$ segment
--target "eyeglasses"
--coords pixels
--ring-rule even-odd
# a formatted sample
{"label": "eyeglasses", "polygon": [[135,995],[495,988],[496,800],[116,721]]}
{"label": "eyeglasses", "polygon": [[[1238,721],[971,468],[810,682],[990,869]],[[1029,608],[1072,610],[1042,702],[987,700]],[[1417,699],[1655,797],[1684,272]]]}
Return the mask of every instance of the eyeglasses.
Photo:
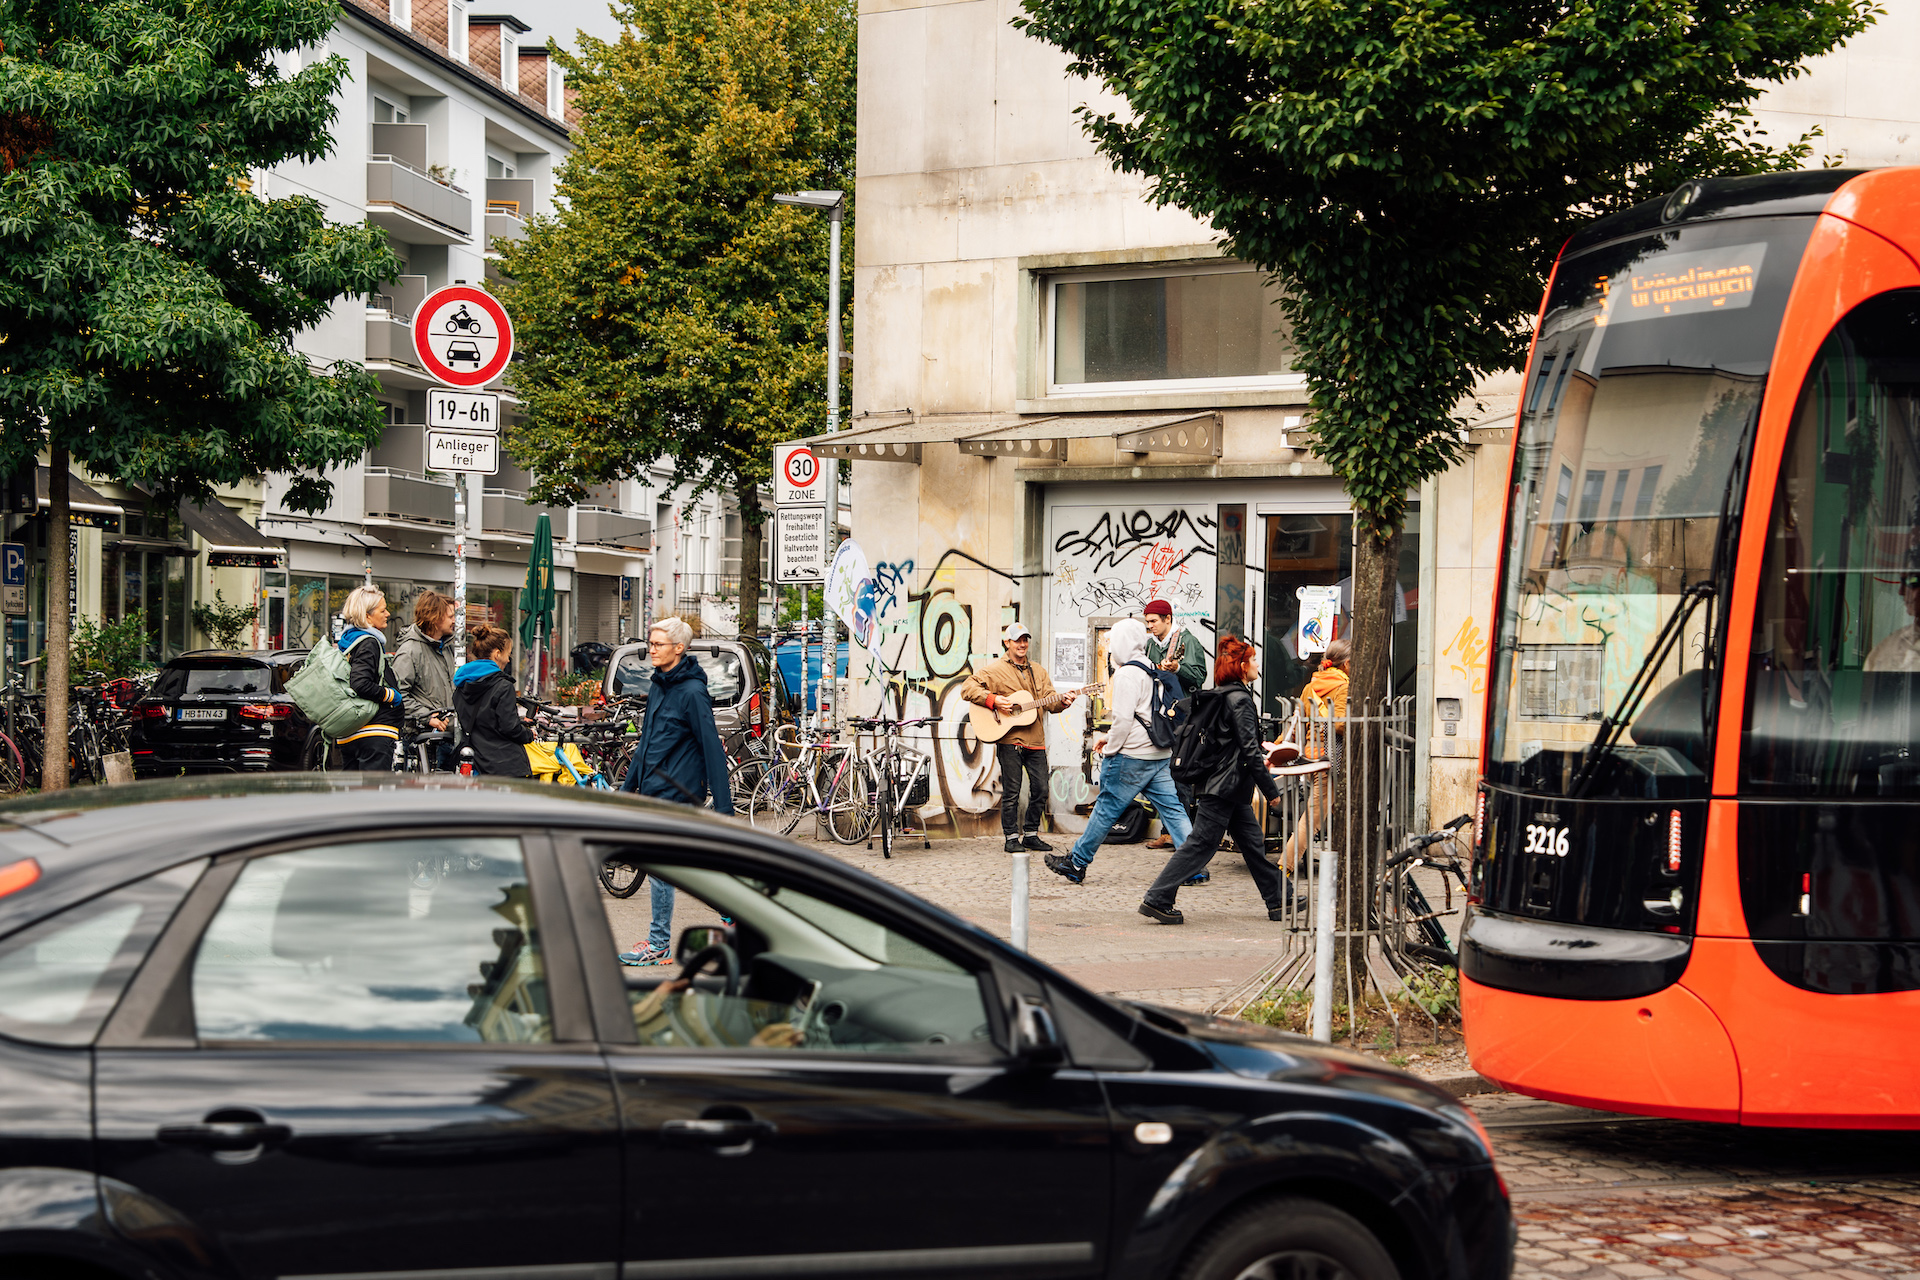
{"label": "eyeglasses", "polygon": [[674,647],[674,642],[668,641],[654,641],[650,639],[647,643],[648,649],[660,649]]}

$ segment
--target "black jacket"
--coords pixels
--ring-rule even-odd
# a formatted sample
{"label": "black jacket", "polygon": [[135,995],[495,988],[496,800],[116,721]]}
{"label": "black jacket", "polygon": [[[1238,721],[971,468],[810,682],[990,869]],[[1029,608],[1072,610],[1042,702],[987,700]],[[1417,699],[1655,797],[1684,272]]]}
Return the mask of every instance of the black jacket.
{"label": "black jacket", "polygon": [[1279,799],[1281,791],[1266,767],[1266,754],[1261,744],[1259,719],[1256,701],[1250,689],[1243,682],[1231,682],[1195,695],[1197,715],[1199,698],[1220,698],[1225,700],[1224,712],[1216,727],[1216,740],[1220,749],[1218,763],[1212,772],[1194,787],[1196,794],[1246,801],[1256,785],[1270,802]]}
{"label": "black jacket", "polygon": [[697,806],[711,794],[715,812],[734,814],[726,756],[717,731],[705,672],[691,653],[684,654],[671,670],[654,669],[645,708],[640,738],[621,790]]}
{"label": "black jacket", "polygon": [[512,680],[492,661],[477,661],[463,664],[454,675],[454,701],[467,745],[473,749],[476,773],[498,776],[529,777],[533,775],[523,746],[536,740],[532,727],[521,720]]}
{"label": "black jacket", "polygon": [[343,735],[343,740],[350,740],[372,729],[378,735],[383,727],[390,732],[381,736],[396,736],[403,723],[402,697],[385,655],[384,640],[378,633],[360,628],[350,628],[340,637],[340,644],[347,654],[349,687],[355,696],[379,704],[367,725],[352,734]]}

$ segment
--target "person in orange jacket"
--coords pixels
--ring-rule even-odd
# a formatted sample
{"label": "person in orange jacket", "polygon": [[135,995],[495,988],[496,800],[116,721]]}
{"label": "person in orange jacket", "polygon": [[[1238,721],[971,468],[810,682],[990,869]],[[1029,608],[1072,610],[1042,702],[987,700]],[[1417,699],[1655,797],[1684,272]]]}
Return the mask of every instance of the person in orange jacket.
{"label": "person in orange jacket", "polygon": [[1279,865],[1290,874],[1296,872],[1309,844],[1311,833],[1326,821],[1332,789],[1332,777],[1341,765],[1350,684],[1351,646],[1345,638],[1330,641],[1321,665],[1301,692],[1309,727],[1302,750],[1308,760],[1329,759],[1333,769],[1314,778],[1307,808],[1284,846]]}

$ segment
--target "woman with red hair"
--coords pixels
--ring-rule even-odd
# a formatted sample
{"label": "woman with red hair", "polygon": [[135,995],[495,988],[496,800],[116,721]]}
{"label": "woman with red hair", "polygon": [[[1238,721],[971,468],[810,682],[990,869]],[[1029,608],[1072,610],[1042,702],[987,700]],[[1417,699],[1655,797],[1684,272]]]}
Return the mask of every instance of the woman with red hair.
{"label": "woman with red hair", "polygon": [[[1214,767],[1193,787],[1199,803],[1190,836],[1175,852],[1145,895],[1139,912],[1163,924],[1182,925],[1185,916],[1174,905],[1179,887],[1207,865],[1218,850],[1222,836],[1230,833],[1265,903],[1270,920],[1282,920],[1292,893],[1291,877],[1285,877],[1265,858],[1263,833],[1250,801],[1257,786],[1270,802],[1280,798],[1280,789],[1267,768],[1255,698],[1249,686],[1260,671],[1253,647],[1235,635],[1223,635],[1216,648],[1215,688],[1194,694],[1194,718],[1211,717],[1215,726]],[[1223,700],[1217,711],[1206,706],[1204,700]]]}

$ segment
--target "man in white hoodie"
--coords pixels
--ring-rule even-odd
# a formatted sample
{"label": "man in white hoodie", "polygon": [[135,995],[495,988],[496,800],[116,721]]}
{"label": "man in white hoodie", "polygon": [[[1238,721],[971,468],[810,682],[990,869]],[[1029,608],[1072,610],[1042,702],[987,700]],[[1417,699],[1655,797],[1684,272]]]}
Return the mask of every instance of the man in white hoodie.
{"label": "man in white hoodie", "polygon": [[1188,815],[1179,798],[1169,769],[1170,750],[1153,745],[1146,723],[1152,712],[1152,678],[1144,667],[1130,663],[1144,662],[1148,632],[1141,621],[1129,618],[1116,624],[1108,634],[1107,649],[1113,672],[1109,685],[1113,722],[1109,732],[1093,739],[1094,750],[1101,751],[1100,788],[1086,828],[1067,856],[1046,855],[1045,866],[1075,884],[1083,882],[1088,867],[1112,826],[1136,797],[1145,794],[1177,846],[1185,842],[1191,829]]}

